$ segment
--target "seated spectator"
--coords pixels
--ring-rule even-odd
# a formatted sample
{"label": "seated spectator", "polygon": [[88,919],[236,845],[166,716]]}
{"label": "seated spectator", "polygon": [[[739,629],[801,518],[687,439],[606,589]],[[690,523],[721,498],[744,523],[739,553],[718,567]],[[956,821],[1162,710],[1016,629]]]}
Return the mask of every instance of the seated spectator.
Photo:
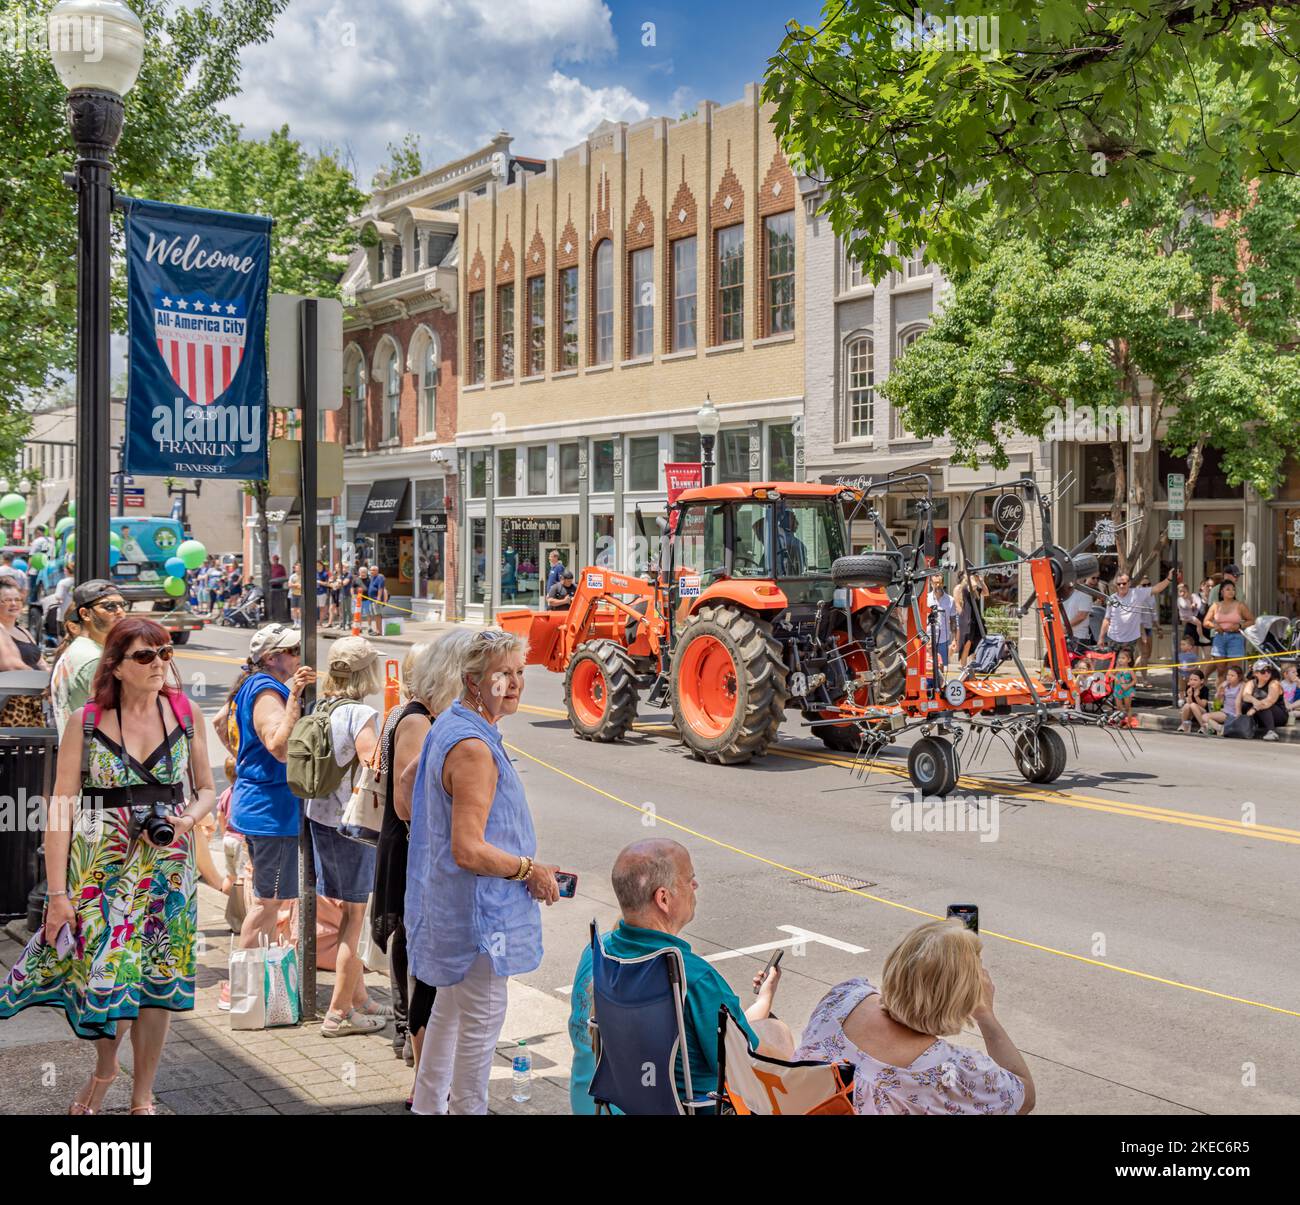
{"label": "seated spectator", "polygon": [[1287,724],[1288,714],[1277,669],[1267,659],[1260,659],[1252,666],[1250,682],[1246,684],[1240,697],[1241,713],[1251,718],[1253,723],[1253,736],[1268,741],[1278,741],[1276,729]]}
{"label": "seated spectator", "polygon": [[546,591],[546,607],[551,610],[568,610],[576,590],[573,573],[566,569],[559,580]]}
{"label": "seated spectator", "polygon": [[[694,919],[698,885],[689,852],[679,843],[666,839],[651,839],[630,844],[618,854],[610,879],[623,916],[613,931],[600,938],[607,954],[623,959],[638,958],[673,945],[683,952],[686,979],[685,1022],[692,1089],[698,1099],[717,1089],[717,1022],[719,1006],[725,1003],[754,1049],[773,1057],[789,1059],[795,1046],[788,1026],[770,1015],[780,976],[779,968],[772,971],[749,1006],[745,1009],[722,975],[677,935]],[[588,1091],[596,1068],[588,1024],[592,1010],[592,973],[590,946],[583,949],[574,978],[569,1029],[574,1051],[570,1093],[573,1114],[593,1114],[596,1106]],[[684,1081],[678,1068],[678,1093],[685,1099]],[[753,981],[758,988],[761,973]]]}
{"label": "seated spectator", "polygon": [[1243,677],[1241,669],[1236,664],[1228,667],[1223,679],[1216,688],[1214,709],[1205,716],[1205,724],[1202,730],[1206,735],[1221,735],[1226,724],[1240,713],[1240,696],[1242,691]]}
{"label": "seated spectator", "polygon": [[1180,732],[1188,733],[1192,732],[1192,723],[1195,722],[1202,734],[1206,734],[1206,719],[1209,703],[1209,696],[1204,673],[1201,669],[1193,669],[1188,672],[1182,694]]}
{"label": "seated spectator", "polygon": [[[1035,1088],[1026,1062],[993,1013],[994,986],[981,961],[981,939],[957,919],[925,923],[904,936],[887,956],[879,990],[863,977],[834,987],[813,1010],[795,1059],[854,1063],[853,1105],[857,1114],[888,1115],[917,1114],[1028,1114],[1035,1105]],[[958,1033],[970,1019],[979,1027],[989,1053],[950,1044],[942,1035]]]}

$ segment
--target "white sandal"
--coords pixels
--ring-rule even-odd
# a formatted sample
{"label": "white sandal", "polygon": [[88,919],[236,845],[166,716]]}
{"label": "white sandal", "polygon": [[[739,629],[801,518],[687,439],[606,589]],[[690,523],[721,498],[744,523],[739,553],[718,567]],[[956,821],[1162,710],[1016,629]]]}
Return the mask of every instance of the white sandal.
{"label": "white sandal", "polygon": [[328,1012],[321,1026],[322,1036],[337,1037],[368,1033],[374,1033],[386,1028],[388,1018],[367,1016],[354,1009],[349,1009],[348,1013],[340,1016],[332,1011]]}

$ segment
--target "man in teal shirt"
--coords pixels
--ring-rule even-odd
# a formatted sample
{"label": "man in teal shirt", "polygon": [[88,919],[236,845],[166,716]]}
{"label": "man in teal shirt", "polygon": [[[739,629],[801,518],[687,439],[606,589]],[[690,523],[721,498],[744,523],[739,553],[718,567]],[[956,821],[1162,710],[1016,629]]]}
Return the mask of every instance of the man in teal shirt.
{"label": "man in teal shirt", "polygon": [[[769,975],[749,1008],[745,1010],[724,978],[677,935],[694,919],[698,886],[689,852],[679,842],[654,838],[629,845],[619,853],[610,878],[623,915],[614,930],[600,938],[607,955],[633,959],[673,945],[683,952],[686,981],[684,1016],[693,1092],[698,1099],[717,1089],[717,1020],[719,1007],[725,1003],[754,1048],[775,1057],[792,1058],[794,1038],[785,1024],[770,1015],[781,972],[777,968]],[[570,1094],[573,1114],[593,1114],[596,1106],[588,1090],[596,1068],[588,1024],[592,1008],[592,952],[588,945],[582,952],[574,978],[569,1029],[574,1050]],[[677,1086],[680,1098],[686,1098],[679,1067]]]}

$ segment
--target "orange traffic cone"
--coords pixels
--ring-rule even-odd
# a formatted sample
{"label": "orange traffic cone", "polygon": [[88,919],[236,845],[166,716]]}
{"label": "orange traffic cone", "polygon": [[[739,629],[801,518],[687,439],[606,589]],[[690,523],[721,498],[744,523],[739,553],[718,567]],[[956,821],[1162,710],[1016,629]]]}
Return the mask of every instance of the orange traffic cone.
{"label": "orange traffic cone", "polygon": [[400,669],[399,662],[395,659],[388,659],[386,663],[386,669],[384,695],[384,716],[386,721],[389,714],[400,702]]}
{"label": "orange traffic cone", "polygon": [[362,611],[362,597],[359,591],[355,594],[351,634],[353,636],[360,636],[362,633],[361,625]]}

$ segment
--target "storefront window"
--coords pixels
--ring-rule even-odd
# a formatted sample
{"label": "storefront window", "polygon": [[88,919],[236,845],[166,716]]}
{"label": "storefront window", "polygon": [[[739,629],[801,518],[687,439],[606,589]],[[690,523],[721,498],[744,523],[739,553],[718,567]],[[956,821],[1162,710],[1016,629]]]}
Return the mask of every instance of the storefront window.
{"label": "storefront window", "polygon": [[592,467],[592,491],[598,493],[613,492],[613,440],[594,440],[591,445]]}
{"label": "storefront window", "polygon": [[486,519],[474,517],[471,521],[471,562],[472,566],[470,604],[483,604],[485,600],[486,570]]}
{"label": "storefront window", "polygon": [[630,438],[628,442],[627,489],[634,491],[652,491],[657,489],[659,484],[658,452],[659,444],[658,436]]}
{"label": "storefront window", "polygon": [[[423,596],[429,599],[440,600],[445,599],[445,531],[432,528],[426,523],[419,532],[420,557],[420,583]],[[445,515],[441,518],[445,523]]]}
{"label": "storefront window", "polygon": [[594,565],[604,568],[614,568],[616,563],[616,544],[613,514],[597,514],[592,517],[593,529]]}
{"label": "storefront window", "polygon": [[486,473],[487,453],[483,451],[474,451],[469,454],[470,498],[486,498]]}
{"label": "storefront window", "polygon": [[774,424],[768,427],[768,480],[779,482],[794,481],[794,437],[792,424]]}
{"label": "storefront window", "polygon": [[529,448],[527,452],[527,482],[529,495],[544,495],[548,493],[547,482],[547,449],[544,445]]}
{"label": "storefront window", "polygon": [[1109,504],[1113,501],[1115,479],[1114,466],[1109,445],[1103,444],[1083,445],[1082,456],[1083,478],[1082,503]]}
{"label": "storefront window", "polygon": [[[1229,485],[1222,461],[1222,454],[1218,449],[1206,446],[1203,450],[1203,459],[1191,497],[1195,499],[1242,499],[1245,491],[1240,483],[1235,486]],[[1155,498],[1160,501],[1167,501],[1167,474],[1178,473],[1188,477],[1190,472],[1188,458],[1176,456],[1162,448],[1158,459],[1159,463],[1154,490]]]}
{"label": "storefront window", "polygon": [[559,493],[564,494],[575,494],[579,492],[579,445],[575,443],[559,445]]}
{"label": "storefront window", "polygon": [[517,453],[515,448],[503,448],[498,451],[498,464],[496,496],[504,498],[517,496]]}
{"label": "storefront window", "polygon": [[749,434],[747,428],[720,431],[717,442],[717,473],[716,480],[720,482],[732,482],[747,481],[749,477]]}
{"label": "storefront window", "polygon": [[542,545],[560,544],[562,537],[562,519],[558,518],[504,518],[500,520],[501,545],[500,580],[500,595],[503,606],[539,607],[544,577]]}
{"label": "storefront window", "polygon": [[1275,552],[1276,575],[1275,582],[1275,596],[1271,603],[1271,612],[1290,618],[1300,615],[1300,505],[1278,508],[1274,512]]}

